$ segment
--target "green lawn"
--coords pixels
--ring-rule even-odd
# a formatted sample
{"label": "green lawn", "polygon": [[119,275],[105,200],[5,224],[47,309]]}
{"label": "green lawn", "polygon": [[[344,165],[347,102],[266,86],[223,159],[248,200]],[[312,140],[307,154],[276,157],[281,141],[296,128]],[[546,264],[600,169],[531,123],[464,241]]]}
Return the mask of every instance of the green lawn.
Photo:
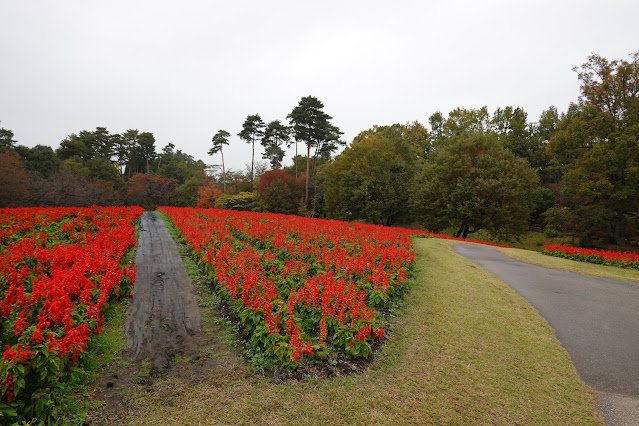
{"label": "green lawn", "polygon": [[437,424],[603,424],[594,407],[593,391],[580,380],[573,365],[549,326],[527,302],[494,276],[454,253],[450,248],[451,241],[417,238],[414,243],[418,253],[418,276],[400,315],[394,319],[383,352],[366,372],[343,377],[280,383],[254,372],[242,362],[220,365],[198,381],[160,380],[129,395],[130,410],[125,420],[131,424]]}

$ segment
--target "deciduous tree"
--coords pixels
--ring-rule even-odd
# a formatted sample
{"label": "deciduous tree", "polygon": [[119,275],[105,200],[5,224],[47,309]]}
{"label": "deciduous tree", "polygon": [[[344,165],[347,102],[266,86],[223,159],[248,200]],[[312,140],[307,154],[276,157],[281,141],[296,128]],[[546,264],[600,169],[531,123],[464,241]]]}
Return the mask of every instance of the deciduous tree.
{"label": "deciduous tree", "polygon": [[573,104],[566,115],[558,125],[559,129],[551,139],[548,147],[557,179],[563,178],[564,192],[573,210],[581,219],[581,235],[585,242],[594,237],[603,237],[609,242],[618,242],[626,229],[634,228],[639,220],[639,51],[630,55],[630,60],[616,60],[610,61],[593,53],[581,67],[574,67],[582,86],[579,104]]}
{"label": "deciduous tree", "polygon": [[172,192],[177,186],[177,181],[174,179],[169,179],[157,176],[146,174],[137,174],[130,179],[127,183],[128,187],[127,200],[128,205],[138,205],[148,210],[155,210],[158,206],[169,205],[170,201],[170,196]]}
{"label": "deciduous tree", "polygon": [[354,140],[352,144],[329,165],[325,169],[325,183],[326,189],[325,200],[327,213],[330,218],[348,220],[363,219],[376,223],[389,226],[395,223],[409,218],[410,213],[407,207],[412,187],[412,180],[416,171],[418,158],[415,154],[414,147],[407,135],[407,126],[396,125],[376,127],[361,133]]}
{"label": "deciduous tree", "polygon": [[204,185],[200,186],[198,190],[197,195],[196,208],[215,208],[215,202],[223,193],[214,180],[208,179]]}
{"label": "deciduous tree", "polygon": [[493,233],[506,236],[527,230],[527,221],[531,211],[531,203],[536,193],[538,180],[536,173],[523,159],[517,158],[499,142],[494,134],[475,132],[457,135],[450,138],[432,153],[415,183],[412,205],[417,215],[428,229],[438,231],[454,226],[458,230],[456,235],[464,238],[480,229],[485,229]]}
{"label": "deciduous tree", "polygon": [[259,184],[257,190],[260,197],[266,206],[267,211],[272,213],[293,214],[297,213],[299,203],[301,199],[301,189],[292,175],[280,169],[275,169],[266,172],[260,176]]}
{"label": "deciduous tree", "polygon": [[29,199],[27,180],[27,174],[17,154],[10,150],[0,152],[0,208],[5,207],[19,207],[28,205],[28,197]]}

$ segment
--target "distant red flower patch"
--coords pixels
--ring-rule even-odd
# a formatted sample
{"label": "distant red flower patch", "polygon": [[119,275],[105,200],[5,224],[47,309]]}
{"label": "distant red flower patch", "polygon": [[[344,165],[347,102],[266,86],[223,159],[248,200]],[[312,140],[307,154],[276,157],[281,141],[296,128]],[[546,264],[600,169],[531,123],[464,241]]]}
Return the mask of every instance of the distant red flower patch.
{"label": "distant red flower patch", "polygon": [[588,249],[572,247],[560,245],[544,245],[542,252],[547,255],[585,262],[625,268],[639,269],[639,254],[633,252],[607,251],[592,249]]}

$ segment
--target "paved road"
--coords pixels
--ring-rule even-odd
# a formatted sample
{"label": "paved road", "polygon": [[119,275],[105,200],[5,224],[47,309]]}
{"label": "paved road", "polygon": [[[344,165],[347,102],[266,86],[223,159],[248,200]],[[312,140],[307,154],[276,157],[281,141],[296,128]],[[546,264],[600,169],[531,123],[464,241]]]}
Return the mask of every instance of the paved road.
{"label": "paved road", "polygon": [[570,355],[582,379],[601,394],[596,400],[607,424],[639,424],[639,283],[590,276],[523,263],[501,253],[494,247],[478,245],[456,245],[453,250],[490,271],[528,300],[553,327],[559,340]]}

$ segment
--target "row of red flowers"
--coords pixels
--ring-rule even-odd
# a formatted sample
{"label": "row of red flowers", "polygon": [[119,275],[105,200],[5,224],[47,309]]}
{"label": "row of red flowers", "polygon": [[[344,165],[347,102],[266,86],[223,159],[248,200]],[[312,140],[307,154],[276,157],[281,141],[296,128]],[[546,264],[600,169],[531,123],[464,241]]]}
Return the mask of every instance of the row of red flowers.
{"label": "row of red flowers", "polygon": [[408,272],[413,263],[415,255],[411,245],[410,232],[401,229],[280,215],[230,211],[162,207],[189,246],[202,269],[232,306],[249,335],[252,350],[264,357],[270,357],[286,369],[295,368],[301,362],[323,360],[341,350],[354,357],[365,357],[370,354],[372,339],[384,337],[384,333],[375,310],[402,296],[405,291]]}
{"label": "row of red flowers", "polygon": [[552,245],[544,245],[542,252],[548,255],[586,262],[606,265],[627,268],[639,269],[639,254],[632,252],[610,251],[591,249],[586,249],[554,244]]}
{"label": "row of red flowers", "polygon": [[16,417],[46,419],[59,415],[54,398],[60,396],[62,383],[87,347],[91,337],[99,333],[104,320],[103,309],[110,300],[121,293],[128,294],[135,277],[135,268],[120,264],[124,254],[136,244],[134,224],[142,212],[142,208],[40,208],[0,209],[0,339],[3,357],[0,366],[0,424]]}

